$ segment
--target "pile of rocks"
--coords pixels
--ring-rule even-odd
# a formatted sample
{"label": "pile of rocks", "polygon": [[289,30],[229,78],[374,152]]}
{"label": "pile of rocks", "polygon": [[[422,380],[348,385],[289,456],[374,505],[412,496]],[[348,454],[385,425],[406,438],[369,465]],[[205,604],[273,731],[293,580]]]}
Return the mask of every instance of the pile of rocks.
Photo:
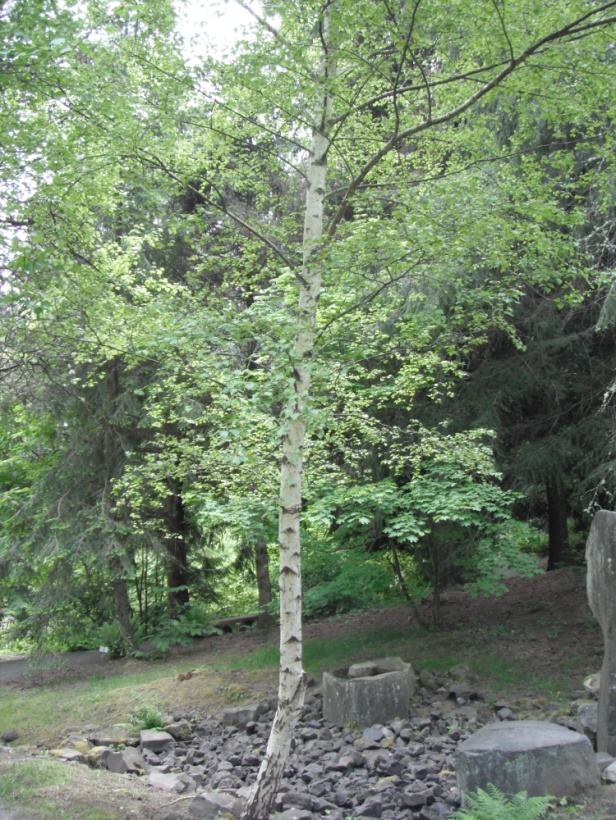
{"label": "pile of rocks", "polygon": [[[505,703],[488,698],[474,686],[471,670],[461,665],[445,675],[421,669],[417,676],[418,689],[411,702],[410,716],[362,729],[352,723],[340,729],[323,718],[322,694],[310,688],[274,808],[287,820],[305,820],[325,816],[333,820],[354,817],[382,818],[386,820],[435,820],[449,816],[460,804],[460,794],[456,779],[454,757],[460,743],[487,723],[531,718],[552,721],[575,729],[578,701],[564,708],[539,697],[527,697]],[[68,738],[62,747],[50,753],[64,760],[104,767],[119,774],[144,777],[154,787],[187,797],[179,809],[172,808],[166,820],[183,817],[186,805],[192,817],[214,818],[218,813],[237,813],[255,778],[264,755],[276,704],[273,698],[263,703],[226,709],[222,716],[175,714],[163,731],[142,730],[139,737],[127,737],[125,727],[106,735],[89,729]]]}
{"label": "pile of rocks", "polygon": [[[334,820],[350,817],[370,817],[388,820],[434,820],[448,816],[461,804],[453,757],[459,744],[487,722],[533,715],[555,720],[555,713],[543,699],[527,699],[517,703],[487,702],[483,694],[474,687],[470,668],[458,667],[445,676],[422,669],[417,676],[418,690],[411,703],[410,717],[361,729],[352,723],[340,729],[323,718],[321,693],[310,688],[275,806],[286,820],[305,820],[326,815]],[[143,776],[154,786],[182,795],[196,795],[189,803],[192,817],[214,817],[218,811],[235,812],[255,778],[264,755],[275,706],[275,699],[260,704],[227,709],[221,717],[176,714],[163,731],[142,731],[139,738],[126,737],[119,728],[117,734],[105,735],[92,731],[69,737],[63,747],[51,753],[63,759],[105,767],[113,772]],[[575,721],[568,713],[564,720]],[[180,813],[170,812],[169,820]]]}

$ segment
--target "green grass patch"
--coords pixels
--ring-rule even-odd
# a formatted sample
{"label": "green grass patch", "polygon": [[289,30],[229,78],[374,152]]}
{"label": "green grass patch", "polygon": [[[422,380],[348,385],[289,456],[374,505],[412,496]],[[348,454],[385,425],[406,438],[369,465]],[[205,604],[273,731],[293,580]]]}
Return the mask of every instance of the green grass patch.
{"label": "green grass patch", "polygon": [[[85,805],[61,807],[54,801],[50,801],[50,794],[62,792],[80,785],[82,772],[46,759],[37,761],[15,763],[0,770],[0,802],[8,808],[17,807],[23,811],[24,807],[33,811],[33,817],[42,818],[58,817],[73,820],[79,820],[84,817]],[[90,820],[118,820],[120,816],[116,811],[101,806],[87,805],[87,815]]]}

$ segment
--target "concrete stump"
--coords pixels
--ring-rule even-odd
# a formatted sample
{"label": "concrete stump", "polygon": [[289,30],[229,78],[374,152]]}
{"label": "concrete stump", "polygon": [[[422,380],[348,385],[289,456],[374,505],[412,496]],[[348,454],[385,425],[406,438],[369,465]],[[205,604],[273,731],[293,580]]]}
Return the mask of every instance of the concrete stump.
{"label": "concrete stump", "polygon": [[408,716],[410,699],[414,692],[414,673],[410,664],[404,662],[399,658],[384,658],[365,664],[357,664],[349,668],[336,669],[333,673],[324,672],[323,677],[323,714],[325,719],[338,726],[342,726],[354,720],[362,728],[378,723],[385,723],[396,718],[404,718]]}
{"label": "concrete stump", "polygon": [[589,604],[602,629],[604,644],[604,655],[601,673],[598,704],[597,739],[597,750],[616,757],[616,513],[602,510],[597,512],[593,520],[586,546],[587,576],[587,591]]}
{"label": "concrete stump", "polygon": [[488,724],[462,743],[456,755],[456,770],[458,782],[462,794],[486,788],[490,782],[504,793],[512,795],[525,790],[529,796],[571,796],[600,784],[600,776],[594,753],[588,738],[561,726],[541,721],[526,720],[522,721]]}

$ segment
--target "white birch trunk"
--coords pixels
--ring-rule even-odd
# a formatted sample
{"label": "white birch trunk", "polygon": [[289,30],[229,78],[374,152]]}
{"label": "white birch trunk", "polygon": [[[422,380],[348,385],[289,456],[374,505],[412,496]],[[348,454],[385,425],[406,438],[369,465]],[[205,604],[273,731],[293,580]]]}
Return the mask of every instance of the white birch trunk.
{"label": "white birch trunk", "polygon": [[322,237],[329,137],[329,122],[331,115],[331,84],[335,64],[328,50],[329,38],[329,18],[326,10],[322,27],[323,56],[318,79],[322,92],[315,120],[307,178],[307,189],[304,224],[302,273],[298,278],[300,287],[297,327],[294,350],[294,392],[287,405],[287,431],[284,438],[281,465],[279,530],[280,565],[279,581],[280,597],[280,662],[278,704],[265,756],[242,820],[265,820],[272,811],[278,787],[290,749],[293,733],[303,706],[307,680],[302,665],[302,601],[300,539],[303,452],[306,429],[305,412],[310,386],[314,333],[322,275],[322,263],[319,245]]}

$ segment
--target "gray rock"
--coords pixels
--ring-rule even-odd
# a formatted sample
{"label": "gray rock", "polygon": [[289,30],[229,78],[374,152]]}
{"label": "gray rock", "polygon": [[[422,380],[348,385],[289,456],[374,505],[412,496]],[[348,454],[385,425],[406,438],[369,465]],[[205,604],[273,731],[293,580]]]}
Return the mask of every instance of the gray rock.
{"label": "gray rock", "polygon": [[408,715],[410,698],[414,692],[414,674],[411,666],[398,658],[385,658],[374,661],[378,674],[370,677],[347,678],[347,669],[336,670],[332,673],[324,672],[323,677],[323,714],[325,719],[339,727],[353,721],[363,727],[378,723],[386,723],[397,718],[403,718]]}
{"label": "gray rock", "polygon": [[311,820],[314,816],[310,811],[293,807],[282,812],[280,816],[281,820]]}
{"label": "gray rock", "polygon": [[230,813],[237,817],[241,814],[242,808],[242,801],[232,795],[211,791],[198,794],[191,802],[189,806],[189,810],[190,814],[198,818],[214,819],[218,814],[225,813]]}
{"label": "gray rock", "polygon": [[225,709],[223,713],[223,726],[235,726],[240,729],[244,729],[248,723],[255,722],[260,714],[260,708],[255,704],[229,708]]}
{"label": "gray rock", "polygon": [[576,719],[576,731],[586,736],[595,750],[597,749],[597,734],[598,704],[595,702],[582,704],[578,707]]}
{"label": "gray rock", "polygon": [[304,792],[291,791],[282,795],[282,803],[283,807],[288,806],[310,810],[312,809],[313,799],[311,795]]}
{"label": "gray rock", "polygon": [[612,783],[616,783],[616,762],[612,762],[602,770],[602,778],[605,782]]}
{"label": "gray rock", "polygon": [[378,672],[378,668],[376,663],[372,662],[365,662],[351,665],[348,670],[348,674],[349,678],[355,678],[367,676],[375,676]]}
{"label": "gray rock", "polygon": [[189,721],[185,720],[180,720],[164,726],[164,730],[168,733],[177,741],[185,741],[191,739],[193,732],[193,728]]}
{"label": "gray rock", "polygon": [[595,756],[596,761],[599,769],[602,772],[612,763],[614,762],[614,758],[606,753],[602,752],[598,752]]}
{"label": "gray rock", "polygon": [[108,754],[105,762],[108,770],[116,774],[123,774],[128,772],[128,768],[122,756],[122,752],[113,751]]}
{"label": "gray rock", "polygon": [[590,743],[586,737],[554,724],[531,720],[488,724],[461,744],[456,755],[456,774],[462,794],[486,788],[490,782],[506,794],[525,791],[531,796],[544,795],[571,796],[597,785],[600,779],[597,765]]}
{"label": "gray rock", "polygon": [[156,730],[142,730],[140,733],[140,744],[143,749],[147,749],[154,752],[159,752],[168,749],[174,742],[173,737],[167,732]]}
{"label": "gray rock", "polygon": [[63,748],[50,750],[50,754],[59,759],[69,762],[87,763],[87,758],[85,754],[75,749],[64,747]]}
{"label": "gray rock", "polygon": [[383,804],[380,798],[376,797],[368,797],[363,804],[354,811],[354,815],[359,817],[380,818],[383,812]]}
{"label": "gray rock", "polygon": [[616,756],[616,513],[602,510],[594,516],[586,546],[587,576],[587,589],[589,604],[602,629],[604,642],[604,654],[599,693],[597,738],[597,749]]}
{"label": "gray rock", "polygon": [[592,696],[597,697],[600,690],[600,682],[601,674],[602,673],[598,672],[591,675],[584,680],[583,685],[585,690]]}
{"label": "gray rock", "polygon": [[181,785],[180,775],[173,773],[164,773],[154,769],[149,774],[147,778],[148,784],[164,791],[176,791],[180,783]]}

